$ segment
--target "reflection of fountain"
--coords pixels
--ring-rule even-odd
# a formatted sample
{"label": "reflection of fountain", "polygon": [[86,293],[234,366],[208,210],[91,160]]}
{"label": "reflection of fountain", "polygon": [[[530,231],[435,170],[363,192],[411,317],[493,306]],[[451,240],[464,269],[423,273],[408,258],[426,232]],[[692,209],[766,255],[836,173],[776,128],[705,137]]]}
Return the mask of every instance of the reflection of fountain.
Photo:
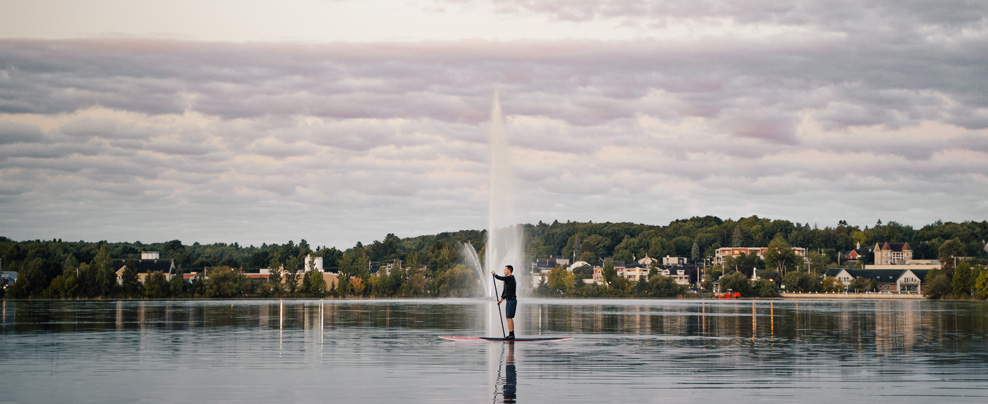
{"label": "reflection of fountain", "polygon": [[498,95],[495,91],[491,115],[490,152],[490,177],[489,218],[484,258],[483,264],[472,244],[463,244],[462,251],[466,263],[478,273],[483,287],[485,297],[494,297],[490,271],[494,270],[501,274],[504,265],[511,265],[515,268],[514,275],[519,286],[519,292],[524,290],[524,252],[521,226],[516,223],[514,213],[514,197],[508,140]]}

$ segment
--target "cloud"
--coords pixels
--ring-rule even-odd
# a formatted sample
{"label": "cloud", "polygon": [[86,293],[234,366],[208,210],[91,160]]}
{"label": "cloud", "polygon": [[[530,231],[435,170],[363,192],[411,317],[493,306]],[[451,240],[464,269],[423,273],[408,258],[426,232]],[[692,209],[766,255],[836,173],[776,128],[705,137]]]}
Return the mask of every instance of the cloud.
{"label": "cloud", "polygon": [[573,3],[528,1],[499,3],[500,13],[535,13],[570,22],[597,20],[675,30],[695,24],[701,35],[657,35],[617,41],[579,39],[494,41],[470,40],[388,43],[203,42],[147,39],[0,40],[0,201],[6,213],[0,223],[14,238],[61,238],[268,242],[302,238],[342,247],[396,233],[404,236],[480,227],[486,224],[491,94],[499,90],[507,119],[521,221],[558,220],[631,221],[659,224],[700,213],[732,217],[754,214],[827,224],[841,219],[871,223],[879,216],[919,225],[938,219],[983,219],[988,155],[988,92],[984,59],[988,33],[972,4],[965,12],[909,2],[890,5],[804,2],[706,3],[600,1]]}

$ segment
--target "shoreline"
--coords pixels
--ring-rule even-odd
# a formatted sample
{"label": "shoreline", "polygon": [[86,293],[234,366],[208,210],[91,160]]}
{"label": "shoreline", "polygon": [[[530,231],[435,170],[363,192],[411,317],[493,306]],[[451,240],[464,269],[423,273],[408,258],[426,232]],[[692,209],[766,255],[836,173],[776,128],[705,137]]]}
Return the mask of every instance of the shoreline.
{"label": "shoreline", "polygon": [[780,295],[782,299],[804,299],[827,300],[929,300],[921,294],[879,293],[784,293]]}

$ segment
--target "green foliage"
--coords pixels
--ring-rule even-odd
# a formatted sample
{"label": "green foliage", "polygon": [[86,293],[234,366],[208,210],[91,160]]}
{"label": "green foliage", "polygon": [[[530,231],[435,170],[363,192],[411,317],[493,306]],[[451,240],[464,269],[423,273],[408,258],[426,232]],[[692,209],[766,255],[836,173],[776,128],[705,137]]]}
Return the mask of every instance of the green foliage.
{"label": "green foliage", "polygon": [[480,286],[479,280],[474,272],[463,265],[457,265],[446,270],[439,270],[434,280],[434,285],[433,289],[438,297],[461,297],[474,296],[478,294]]}
{"label": "green foliage", "polygon": [[924,295],[932,299],[938,299],[946,296],[952,292],[952,287],[948,275],[938,271],[931,271],[932,277],[923,292]]}
{"label": "green foliage", "polygon": [[138,279],[138,275],[136,263],[133,259],[128,261],[121,277],[122,283],[121,289],[124,296],[129,297],[137,297],[141,292],[141,285]]}
{"label": "green foliage", "polygon": [[303,278],[301,291],[306,294],[313,296],[322,296],[326,294],[326,283],[321,271],[316,270],[314,271],[310,271],[305,274]]}
{"label": "green foliage", "polygon": [[246,296],[251,290],[251,282],[238,270],[228,267],[220,267],[208,271],[207,275],[208,279],[204,283],[204,297],[222,298],[239,297]]}
{"label": "green foliage", "polygon": [[648,287],[647,292],[649,296],[656,297],[674,297],[680,295],[685,292],[685,288],[683,286],[676,284],[672,278],[657,274],[656,275],[650,276],[647,283]]}
{"label": "green foliage", "polygon": [[720,291],[725,292],[730,291],[739,293],[743,296],[753,296],[750,278],[741,272],[735,272],[728,275],[726,275],[720,278]]}
{"label": "green foliage", "polygon": [[988,299],[988,269],[980,266],[978,273],[978,275],[975,280],[975,296],[981,299]]}
{"label": "green foliage", "polygon": [[783,283],[785,286],[787,292],[798,293],[805,293],[818,291],[820,284],[815,275],[804,271],[792,271],[787,273],[783,277]]}
{"label": "green foliage", "polygon": [[546,286],[548,289],[549,295],[561,294],[566,295],[571,294],[575,291],[577,278],[575,274],[571,273],[562,267],[557,267],[548,272]]}
{"label": "green foliage", "polygon": [[964,255],[964,244],[957,238],[953,238],[941,244],[938,250],[939,254],[938,257],[945,272],[949,274],[954,273],[955,257],[962,256]]}
{"label": "green foliage", "polygon": [[150,274],[145,281],[144,290],[144,295],[149,298],[164,298],[170,296],[170,286],[166,277],[162,272],[157,271]]}
{"label": "green foliage", "polygon": [[303,271],[304,256],[299,256],[291,257],[285,265],[285,269],[283,275],[285,287],[288,289],[289,294],[294,295],[300,285]]}
{"label": "green foliage", "polygon": [[953,276],[951,280],[952,294],[958,297],[970,296],[974,291],[976,278],[979,274],[972,274],[971,266],[968,262],[962,261],[956,265]]}
{"label": "green foliage", "polygon": [[877,290],[877,285],[875,281],[871,280],[861,277],[856,277],[849,283],[848,287],[848,291],[854,293],[860,293]]}
{"label": "green foliage", "polygon": [[777,284],[773,280],[765,278],[762,278],[755,282],[753,289],[755,296],[759,297],[768,298],[781,296],[780,295]]}
{"label": "green foliage", "polygon": [[604,265],[603,270],[603,277],[606,284],[611,284],[617,279],[617,273],[613,263],[609,262]]}
{"label": "green foliage", "polygon": [[[117,287],[115,268],[110,268],[111,259],[139,259],[141,251],[160,251],[164,259],[173,259],[179,271],[201,273],[203,269],[224,266],[252,273],[264,267],[275,269],[271,281],[252,293],[262,296],[282,296],[288,283],[283,283],[278,268],[308,253],[322,257],[328,270],[345,275],[338,288],[352,296],[349,275],[362,279],[364,290],[356,295],[405,296],[439,295],[439,285],[449,292],[450,271],[459,261],[459,243],[469,243],[483,252],[486,232],[471,230],[401,239],[391,234],[366,246],[360,244],[346,250],[311,246],[306,241],[250,246],[222,243],[185,245],[179,240],[155,243],[64,242],[60,240],[13,241],[0,236],[0,253],[6,270],[19,271],[18,282],[6,291],[6,297],[95,298],[134,295],[135,285],[128,280],[123,287]],[[909,242],[916,259],[942,258],[951,288],[948,294],[962,296],[979,294],[977,282],[982,272],[971,269],[969,276],[954,277],[954,257],[988,258],[983,241],[988,239],[988,222],[938,222],[916,229],[891,221],[870,227],[850,225],[842,220],[835,226],[819,228],[810,225],[754,216],[731,220],[705,216],[673,221],[663,226],[626,223],[605,223],[556,222],[522,226],[529,245],[526,252],[531,257],[562,256],[582,259],[594,264],[607,257],[627,261],[647,255],[657,258],[667,255],[686,256],[698,263],[708,258],[721,246],[768,246],[773,243],[808,248],[807,258],[813,263],[807,268],[800,268],[802,260],[773,256],[766,264],[753,256],[728,262],[728,272],[739,270],[749,277],[753,268],[785,269],[787,274],[798,268],[818,273],[833,265],[837,252],[846,252],[861,242],[864,263],[870,261],[870,249],[878,242]],[[575,282],[573,295],[590,296],[645,295],[651,288],[644,283],[627,284],[608,273],[609,287]],[[416,263],[405,267],[428,268],[395,275],[389,279],[371,280],[369,267],[397,259],[410,263],[413,256]],[[207,296],[206,283],[200,280],[191,284],[174,281],[169,284],[170,296]],[[712,274],[719,270],[708,267],[704,283],[709,286]],[[575,271],[577,279],[590,278],[590,270]]]}
{"label": "green foliage", "polygon": [[826,276],[822,281],[820,285],[820,291],[826,293],[841,293],[845,291],[845,287],[841,281],[834,277]]}
{"label": "green foliage", "polygon": [[169,296],[174,297],[183,297],[187,296],[189,287],[187,283],[184,280],[181,274],[177,274],[169,283]]}
{"label": "green foliage", "polygon": [[796,269],[798,257],[792,249],[788,242],[780,236],[775,238],[769,243],[767,253],[766,251],[764,260],[766,266],[772,268],[781,273],[785,273]]}

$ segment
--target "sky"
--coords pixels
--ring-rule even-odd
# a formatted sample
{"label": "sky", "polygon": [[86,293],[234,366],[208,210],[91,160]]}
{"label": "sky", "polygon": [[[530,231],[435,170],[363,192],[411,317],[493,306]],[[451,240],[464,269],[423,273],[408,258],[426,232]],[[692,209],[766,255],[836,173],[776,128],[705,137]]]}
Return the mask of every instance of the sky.
{"label": "sky", "polygon": [[517,221],[524,223],[561,221],[628,222],[663,225],[677,219],[713,215],[726,219],[755,215],[826,227],[843,220],[862,227],[892,221],[919,227],[938,221],[988,220],[988,1],[903,1],[531,0],[285,0],[281,1],[5,0],[0,19],[0,235],[16,240],[41,239],[262,244],[306,240],[310,245],[345,248],[382,239],[389,233],[405,238],[487,226],[490,111],[498,92],[510,138]]}

